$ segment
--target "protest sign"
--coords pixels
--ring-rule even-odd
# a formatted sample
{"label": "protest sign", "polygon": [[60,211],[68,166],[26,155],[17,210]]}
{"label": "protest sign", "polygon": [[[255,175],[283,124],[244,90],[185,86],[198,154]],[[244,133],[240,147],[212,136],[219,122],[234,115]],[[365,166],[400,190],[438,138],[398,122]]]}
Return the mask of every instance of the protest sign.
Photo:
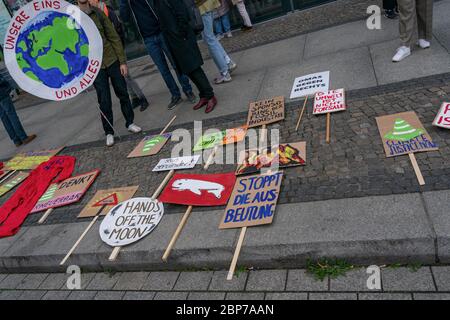
{"label": "protest sign", "polygon": [[342,111],[346,111],[345,98],[345,94],[344,89],[338,89],[336,90],[331,90],[327,92],[318,92],[315,94],[315,98],[313,110],[313,114],[315,115],[335,112]]}
{"label": "protest sign", "polygon": [[14,188],[22,182],[28,177],[29,173],[25,172],[20,172],[15,175],[11,176],[1,183],[0,188],[0,197],[2,196]]}
{"label": "protest sign", "polygon": [[59,153],[64,147],[59,148],[47,150],[26,152],[18,154],[11,159],[5,163],[5,170],[32,170],[38,167],[42,163],[48,161],[52,157]]}
{"label": "protest sign", "polygon": [[193,152],[195,152],[203,150],[212,148],[217,145],[220,145],[222,142],[224,134],[224,131],[216,131],[218,132],[214,132],[203,135],[200,138],[195,144],[193,148]]}
{"label": "protest sign", "polygon": [[159,198],[160,202],[193,206],[218,206],[226,204],[233,188],[236,178],[233,173],[227,173],[225,174],[175,174],[165,188]]}
{"label": "protest sign", "polygon": [[294,83],[291,92],[290,99],[293,99],[312,95],[318,92],[327,92],[329,89],[329,83],[330,71],[325,71],[327,72],[322,72],[308,75],[304,76],[298,77],[294,80]]}
{"label": "protest sign", "polygon": [[447,129],[450,129],[450,103],[444,102],[441,107],[433,123],[434,126],[436,126]]}
{"label": "protest sign", "polygon": [[62,0],[36,0],[25,5],[16,12],[9,25],[3,48],[6,65],[10,74],[21,88],[33,95],[46,99],[58,101],[75,97],[92,85],[100,70],[102,64],[103,42],[99,32],[93,20],[76,6]]}
{"label": "protest sign", "polygon": [[230,144],[237,143],[244,140],[245,137],[247,132],[247,126],[243,126],[239,127],[230,129],[226,129],[221,144],[224,145]]}
{"label": "protest sign", "polygon": [[140,240],[154,230],[159,223],[163,215],[164,211],[163,204],[156,200],[149,198],[134,198],[123,202],[111,209],[102,222],[99,229],[101,240],[113,247],[125,246]]}
{"label": "protest sign", "polygon": [[137,190],[139,186],[133,186],[131,187],[116,188],[105,190],[98,190],[92,199],[91,199],[78,216],[78,218],[92,217],[98,215],[99,207],[106,206],[105,210],[103,210],[103,215],[112,208],[116,204],[129,199],[133,197]]}
{"label": "protest sign", "polygon": [[219,226],[219,229],[237,228],[267,224],[271,224],[273,219],[283,174],[282,172],[277,172],[264,175],[256,175],[245,177],[239,177],[236,182],[232,193],[229,200],[223,217]]}
{"label": "protest sign", "polygon": [[128,156],[128,158],[141,157],[154,155],[158,153],[171,137],[171,133],[162,133],[164,134],[157,135],[147,136],[143,138],[143,139]]}
{"label": "protest sign", "polygon": [[32,213],[63,206],[78,202],[91,186],[100,172],[100,170],[96,170],[69,178],[57,184],[52,184],[39,200],[31,212]]}
{"label": "protest sign", "polygon": [[200,158],[200,155],[194,155],[196,156],[191,156],[179,157],[173,158],[161,159],[158,163],[153,169],[152,171],[156,172],[159,171],[176,170],[187,169],[195,167]]}
{"label": "protest sign", "polygon": [[283,120],[285,116],[284,111],[284,96],[280,96],[269,99],[260,101],[250,103],[247,122],[247,126],[250,128],[265,125]]}
{"label": "protest sign", "polygon": [[259,150],[246,150],[241,152],[238,161],[238,166],[236,171],[236,175],[251,174],[259,173],[264,169],[273,169],[273,167],[278,165],[279,168],[284,168],[302,165],[306,165],[306,142],[296,142],[294,143],[289,143],[273,146]]}

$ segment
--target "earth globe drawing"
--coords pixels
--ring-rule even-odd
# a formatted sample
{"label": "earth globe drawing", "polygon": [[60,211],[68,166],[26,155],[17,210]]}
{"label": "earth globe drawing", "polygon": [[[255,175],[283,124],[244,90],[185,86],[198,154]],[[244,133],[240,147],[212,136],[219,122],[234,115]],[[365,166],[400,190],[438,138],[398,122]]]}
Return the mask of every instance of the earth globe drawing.
{"label": "earth globe drawing", "polygon": [[89,61],[89,41],[84,31],[75,21],[71,16],[57,11],[45,11],[35,16],[21,31],[17,41],[17,45],[15,50],[16,58],[19,67],[26,76],[51,88],[56,89],[61,89],[76,79],[83,75],[87,68]]}

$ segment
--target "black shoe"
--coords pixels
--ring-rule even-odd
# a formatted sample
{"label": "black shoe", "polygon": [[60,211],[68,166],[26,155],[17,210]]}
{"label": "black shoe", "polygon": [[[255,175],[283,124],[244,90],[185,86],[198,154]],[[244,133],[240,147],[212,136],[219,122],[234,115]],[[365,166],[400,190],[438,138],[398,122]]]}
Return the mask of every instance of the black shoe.
{"label": "black shoe", "polygon": [[168,106],[168,110],[171,110],[175,108],[182,100],[182,98],[180,97],[172,97],[170,102]]}
{"label": "black shoe", "polygon": [[245,25],[241,27],[241,31],[251,31],[253,28],[254,27],[246,26]]}
{"label": "black shoe", "polygon": [[131,102],[132,104],[132,108],[135,109],[141,105],[141,100],[137,97],[135,98],[133,98]]}
{"label": "black shoe", "polygon": [[148,108],[149,104],[149,103],[145,97],[144,97],[140,99],[140,103],[141,107],[140,110],[141,112],[146,110]]}
{"label": "black shoe", "polygon": [[384,14],[386,18],[391,19],[396,19],[398,15],[396,14],[394,10],[385,10],[385,14]]}
{"label": "black shoe", "polygon": [[185,94],[189,102],[194,103],[196,103],[197,99],[194,93],[192,92],[188,93]]}

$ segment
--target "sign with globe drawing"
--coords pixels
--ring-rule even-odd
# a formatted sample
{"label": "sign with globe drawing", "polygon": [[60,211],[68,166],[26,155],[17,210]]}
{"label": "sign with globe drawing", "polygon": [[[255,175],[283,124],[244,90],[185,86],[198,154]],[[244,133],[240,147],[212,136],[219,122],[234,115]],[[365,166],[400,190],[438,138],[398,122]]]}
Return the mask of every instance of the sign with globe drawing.
{"label": "sign with globe drawing", "polygon": [[74,97],[92,85],[101,67],[102,62],[103,46],[102,39],[96,26],[92,20],[77,7],[63,0],[37,0],[29,3],[17,11],[11,21],[7,30],[4,42],[4,50],[5,62],[9,72],[13,78],[22,89],[36,96],[46,99],[58,101],[69,99]]}

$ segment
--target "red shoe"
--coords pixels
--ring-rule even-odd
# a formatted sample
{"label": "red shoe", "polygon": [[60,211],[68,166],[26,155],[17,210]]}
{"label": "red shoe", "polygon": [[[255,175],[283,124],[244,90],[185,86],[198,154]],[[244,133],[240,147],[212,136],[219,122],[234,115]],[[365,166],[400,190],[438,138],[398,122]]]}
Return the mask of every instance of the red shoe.
{"label": "red shoe", "polygon": [[217,100],[215,96],[214,96],[208,101],[207,106],[205,110],[205,113],[209,113],[214,110],[214,109],[217,104]]}
{"label": "red shoe", "polygon": [[199,102],[195,105],[194,105],[193,109],[196,110],[197,110],[208,104],[208,99],[204,98],[200,98]]}

